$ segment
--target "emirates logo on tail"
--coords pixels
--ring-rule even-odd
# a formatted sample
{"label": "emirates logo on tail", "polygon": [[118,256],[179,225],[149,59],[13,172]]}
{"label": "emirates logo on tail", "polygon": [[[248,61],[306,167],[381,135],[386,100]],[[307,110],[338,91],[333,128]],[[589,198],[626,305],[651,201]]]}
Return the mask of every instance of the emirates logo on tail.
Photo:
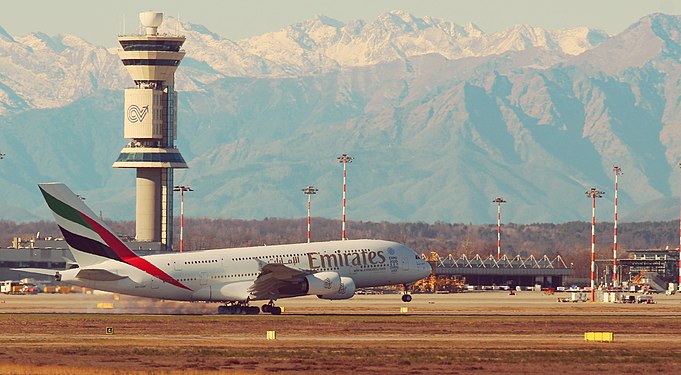
{"label": "emirates logo on tail", "polygon": [[147,114],[149,109],[148,105],[143,106],[140,110],[140,107],[136,105],[130,105],[127,110],[127,118],[129,122],[134,123],[143,121]]}

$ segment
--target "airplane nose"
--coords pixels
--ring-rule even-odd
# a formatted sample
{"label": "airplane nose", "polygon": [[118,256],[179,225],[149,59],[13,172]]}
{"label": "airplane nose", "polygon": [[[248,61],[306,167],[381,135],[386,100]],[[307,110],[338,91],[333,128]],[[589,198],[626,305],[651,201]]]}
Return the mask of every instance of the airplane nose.
{"label": "airplane nose", "polygon": [[425,263],[424,276],[422,277],[428,277],[433,271],[432,266],[428,263],[427,262]]}
{"label": "airplane nose", "polygon": [[423,261],[419,266],[418,268],[419,272],[419,277],[422,278],[428,277],[432,273],[432,269],[431,265],[427,262]]}

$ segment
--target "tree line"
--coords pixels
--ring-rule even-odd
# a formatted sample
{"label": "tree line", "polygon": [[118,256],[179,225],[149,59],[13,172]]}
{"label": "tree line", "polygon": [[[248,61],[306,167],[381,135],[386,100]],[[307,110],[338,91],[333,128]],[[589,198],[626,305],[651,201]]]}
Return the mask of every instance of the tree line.
{"label": "tree line", "polygon": [[[434,222],[398,223],[380,222],[348,221],[347,226],[348,239],[383,239],[403,243],[418,252],[428,254],[433,251],[443,256],[451,255],[458,257],[464,254],[470,257],[479,254],[484,257],[497,252],[497,224],[475,225],[471,224]],[[307,219],[266,218],[262,220],[187,218],[185,222],[185,250],[194,250],[293,243],[306,241],[307,231]],[[572,263],[578,276],[587,276],[590,262],[591,236],[591,224],[587,222],[570,222],[561,224],[502,224],[501,252],[512,257],[519,255],[540,257],[547,254],[550,258],[561,255],[568,266]],[[624,223],[618,225],[618,242],[619,258],[628,258],[627,249],[660,248],[679,248],[679,221]],[[34,238],[40,231],[40,237],[61,237],[55,222],[42,221],[19,223],[0,219],[0,246],[9,248],[13,237]],[[341,239],[341,221],[322,218],[312,218],[312,241],[325,241]],[[612,257],[613,236],[613,223],[603,222],[596,225],[596,250],[598,259],[608,259]],[[106,221],[116,233],[134,238],[135,226],[134,221]],[[179,228],[176,224],[174,244],[179,245]]]}

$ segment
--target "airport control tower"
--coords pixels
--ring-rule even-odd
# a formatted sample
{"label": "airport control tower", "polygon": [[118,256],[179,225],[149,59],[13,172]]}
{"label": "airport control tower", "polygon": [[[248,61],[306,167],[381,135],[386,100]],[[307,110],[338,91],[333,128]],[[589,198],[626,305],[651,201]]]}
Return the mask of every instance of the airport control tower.
{"label": "airport control tower", "polygon": [[174,144],[177,132],[177,94],[174,90],[174,73],[186,53],[180,49],[185,40],[185,36],[159,34],[157,30],[163,20],[163,13],[143,12],[138,16],[145,31],[143,35],[125,35],[118,38],[121,47],[118,52],[121,59],[136,85],[125,90],[124,137],[131,140],[122,150],[118,158],[113,164],[113,168],[136,168],[136,241],[161,242],[161,249],[172,250],[173,206],[173,168],[187,168],[187,164]]}

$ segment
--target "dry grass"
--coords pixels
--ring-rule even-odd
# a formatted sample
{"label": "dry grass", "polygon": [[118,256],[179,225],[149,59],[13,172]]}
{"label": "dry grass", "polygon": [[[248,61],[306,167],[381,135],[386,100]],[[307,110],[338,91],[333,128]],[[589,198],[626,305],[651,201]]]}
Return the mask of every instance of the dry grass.
{"label": "dry grass", "polygon": [[[425,374],[436,373],[510,373],[543,374],[547,373],[584,374],[616,369],[617,373],[681,373],[681,305],[678,298],[657,306],[568,305],[557,304],[554,298],[531,296],[515,299],[498,294],[486,296],[458,296],[420,297],[413,312],[405,315],[384,313],[396,310],[391,295],[361,299],[346,305],[304,298],[298,305],[291,301],[287,310],[298,314],[277,316],[157,315],[118,314],[42,314],[19,312],[0,314],[0,339],[4,350],[0,360],[0,374],[147,374],[276,373],[291,374],[368,373],[372,372]],[[615,331],[615,343],[583,342],[583,331]],[[266,330],[277,330],[278,341],[265,340]],[[338,306],[345,306],[350,313],[338,314]],[[114,327],[114,335],[106,335],[105,327]],[[369,314],[359,314],[362,305]]]}

